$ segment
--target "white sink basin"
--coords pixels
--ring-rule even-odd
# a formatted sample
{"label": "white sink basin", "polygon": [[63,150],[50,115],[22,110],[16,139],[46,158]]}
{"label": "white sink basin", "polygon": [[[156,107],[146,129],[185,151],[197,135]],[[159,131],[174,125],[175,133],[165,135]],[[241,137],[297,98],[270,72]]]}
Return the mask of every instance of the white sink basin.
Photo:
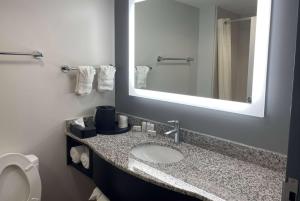
{"label": "white sink basin", "polygon": [[142,144],[135,147],[131,150],[131,152],[135,157],[144,161],[155,163],[175,163],[180,161],[184,158],[183,154],[179,151],[170,147],[158,145],[156,144]]}

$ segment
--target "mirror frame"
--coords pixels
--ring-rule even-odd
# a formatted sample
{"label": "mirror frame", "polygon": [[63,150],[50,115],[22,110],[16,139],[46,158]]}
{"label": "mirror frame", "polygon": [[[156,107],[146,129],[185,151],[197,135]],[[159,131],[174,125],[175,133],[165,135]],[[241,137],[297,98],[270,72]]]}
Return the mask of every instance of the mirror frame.
{"label": "mirror frame", "polygon": [[267,79],[269,46],[270,26],[271,22],[272,0],[258,0],[257,11],[256,40],[255,45],[252,91],[252,103],[246,103],[224,100],[209,98],[186,95],[171,93],[141,89],[136,89],[135,86],[135,3],[140,2],[145,0],[129,0],[129,74],[129,96],[133,96],[138,97],[180,104],[216,110],[263,118],[265,115],[266,83]]}

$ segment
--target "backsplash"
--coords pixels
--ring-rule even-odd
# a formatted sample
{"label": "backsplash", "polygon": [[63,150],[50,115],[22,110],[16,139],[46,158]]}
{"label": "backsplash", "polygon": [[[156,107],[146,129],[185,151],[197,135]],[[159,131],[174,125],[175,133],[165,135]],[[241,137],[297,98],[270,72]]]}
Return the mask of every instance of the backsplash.
{"label": "backsplash", "polygon": [[[248,162],[252,163],[277,171],[285,171],[286,168],[287,158],[285,155],[270,151],[227,140],[211,136],[201,133],[182,128],[181,129],[181,140],[186,143],[198,146],[205,149],[223,154],[232,157]],[[169,130],[173,128],[168,124],[142,118],[127,114],[121,113],[129,117],[129,123],[133,125],[141,125],[142,121],[147,121],[155,124],[155,129],[158,134],[162,135]],[[168,137],[173,137],[172,135]]]}

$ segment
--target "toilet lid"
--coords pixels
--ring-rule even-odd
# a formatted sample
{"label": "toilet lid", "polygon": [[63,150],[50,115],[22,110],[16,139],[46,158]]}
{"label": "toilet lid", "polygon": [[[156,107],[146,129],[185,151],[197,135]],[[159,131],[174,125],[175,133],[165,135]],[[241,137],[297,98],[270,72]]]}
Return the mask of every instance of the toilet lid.
{"label": "toilet lid", "polygon": [[8,153],[10,154],[5,154],[1,156],[0,157],[0,175],[2,174],[5,169],[14,166],[18,167],[24,174],[29,186],[28,188],[29,190],[27,199],[25,198],[22,200],[29,201],[40,201],[41,197],[41,181],[38,169],[37,168],[29,159],[25,157],[26,156],[21,154],[15,153]]}

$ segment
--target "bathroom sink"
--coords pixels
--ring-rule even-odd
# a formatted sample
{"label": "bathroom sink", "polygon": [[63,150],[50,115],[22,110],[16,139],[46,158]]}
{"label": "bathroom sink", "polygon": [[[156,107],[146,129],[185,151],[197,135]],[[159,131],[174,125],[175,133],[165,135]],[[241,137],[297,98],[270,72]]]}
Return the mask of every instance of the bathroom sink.
{"label": "bathroom sink", "polygon": [[173,148],[156,144],[140,144],[142,145],[138,145],[131,150],[131,152],[135,157],[144,161],[155,163],[166,163],[164,164],[171,163],[175,163],[180,161],[184,158],[183,154],[179,151]]}

